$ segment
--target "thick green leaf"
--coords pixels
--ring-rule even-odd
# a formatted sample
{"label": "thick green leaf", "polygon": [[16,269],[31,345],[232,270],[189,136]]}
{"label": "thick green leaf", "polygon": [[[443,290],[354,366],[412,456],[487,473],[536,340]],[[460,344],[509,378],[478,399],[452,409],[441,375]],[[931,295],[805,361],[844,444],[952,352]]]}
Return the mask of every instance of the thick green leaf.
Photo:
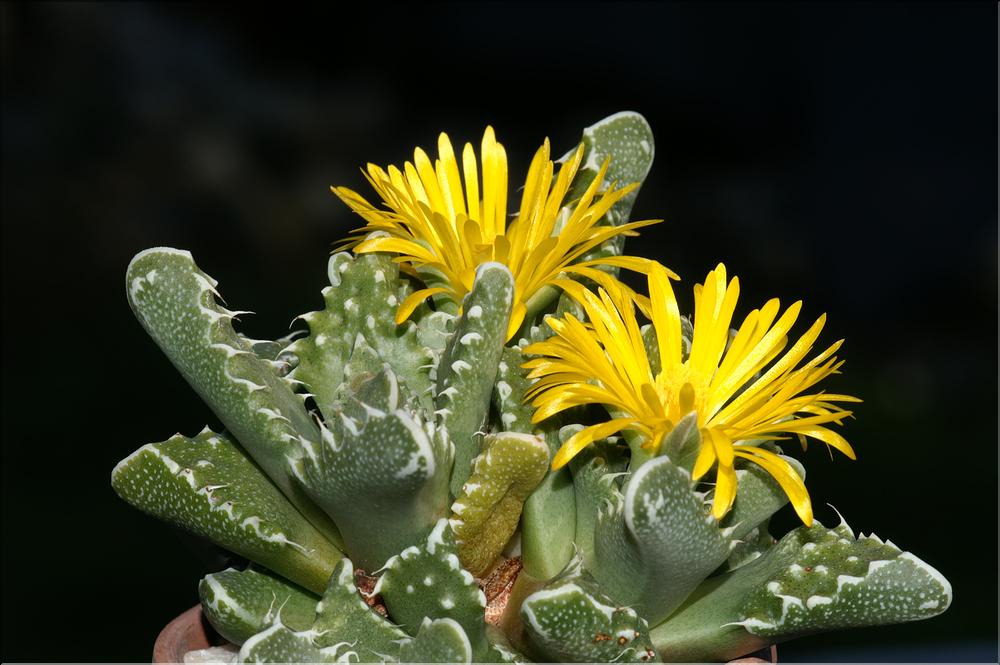
{"label": "thick green leaf", "polygon": [[549,662],[652,662],[657,658],[650,642],[648,624],[631,608],[618,605],[606,596],[594,579],[581,568],[578,560],[561,575],[543,589],[532,594],[523,603],[521,613],[524,628],[530,643]]}
{"label": "thick green leaf", "polygon": [[144,446],[117,465],[112,474],[112,486],[124,500],[143,511],[188,530],[270,569],[314,592],[322,591],[335,564],[342,556],[293,506],[231,439],[207,430],[192,438],[177,435],[164,442]]}
{"label": "thick green leaf", "polygon": [[514,292],[514,279],[505,265],[491,262],[479,266],[472,289],[464,298],[462,313],[455,325],[455,330],[442,356],[437,373],[437,394],[436,403],[442,422],[448,430],[455,447],[455,458],[450,487],[453,496],[458,496],[471,471],[472,461],[481,451],[484,424],[488,415],[502,351],[504,347]]}
{"label": "thick green leaf", "polygon": [[727,559],[731,545],[708,510],[701,497],[693,491],[690,473],[676,466],[667,456],[660,456],[646,463],[630,476],[621,493],[614,492],[615,498],[599,513],[595,533],[595,564],[592,571],[608,595],[620,603],[634,608],[653,625],[667,616],[692,592],[699,583]]}
{"label": "thick green leaf", "polygon": [[301,316],[309,327],[309,335],[294,342],[287,350],[298,358],[298,364],[290,376],[306,385],[327,421],[336,416],[339,392],[345,379],[345,367],[360,339],[391,367],[408,392],[429,406],[432,386],[429,370],[435,361],[435,354],[420,340],[416,324],[412,320],[397,326],[395,322],[395,310],[409,292],[409,287],[399,279],[399,268],[387,254],[365,254],[357,256],[342,251],[330,257],[328,274],[331,285],[322,290],[326,308]]}
{"label": "thick green leaf", "polygon": [[510,432],[486,435],[483,453],[474,460],[472,473],[452,507],[454,515],[451,524],[458,540],[458,549],[461,562],[473,575],[482,576],[487,572],[506,545],[517,527],[525,499],[538,484],[547,472],[549,463],[549,447],[539,436]]}
{"label": "thick green leaf", "polygon": [[288,461],[299,456],[299,441],[318,441],[320,435],[300,396],[294,393],[290,383],[280,376],[275,365],[254,353],[250,345],[234,331],[231,322],[235,314],[217,304],[216,282],[198,268],[189,252],[168,248],[153,248],[135,255],[128,268],[126,278],[128,300],[139,321],[185,378],[232,434],[303,515],[333,543],[340,544],[340,537],[330,519],[309,500],[295,481]]}
{"label": "thick green leaf", "polygon": [[951,585],[940,573],[920,559],[873,535],[856,539],[844,522],[830,530],[818,523],[794,530],[757,558],[727,574],[712,578],[702,585],[674,615],[653,630],[653,641],[664,660],[726,660],[801,635],[834,629],[905,622],[929,618],[946,610],[952,599]]}
{"label": "thick green leaf", "polygon": [[302,589],[267,570],[251,568],[241,571],[230,568],[223,571],[207,575],[199,584],[199,592],[203,613],[218,633],[234,644],[242,644],[251,636],[271,626],[279,615],[285,625],[295,630],[304,630],[310,627],[315,620],[319,596]]}
{"label": "thick green leaf", "polygon": [[473,655],[479,660],[490,647],[486,637],[484,613],[487,599],[471,574],[460,565],[455,537],[448,520],[442,519],[435,527],[423,545],[408,548],[388,561],[374,591],[382,596],[391,616],[410,634],[416,636],[425,619],[452,619],[462,626],[472,646]]}

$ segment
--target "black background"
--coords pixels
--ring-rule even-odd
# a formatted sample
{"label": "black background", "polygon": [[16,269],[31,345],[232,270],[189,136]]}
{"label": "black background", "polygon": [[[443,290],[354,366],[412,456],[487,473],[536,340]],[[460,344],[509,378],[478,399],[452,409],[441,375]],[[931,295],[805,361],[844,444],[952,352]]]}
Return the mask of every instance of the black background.
{"label": "black background", "polygon": [[546,4],[392,5],[354,3],[322,12],[289,5],[242,6],[39,4],[2,6],[3,449],[3,660],[145,660],[162,625],[196,601],[196,581],[212,564],[202,551],[117,499],[108,485],[113,464],[144,443],[195,431],[215,420],[134,321],[124,298],[123,271],[133,253],[156,244],[190,249],[235,309],[255,309],[242,328],[255,337],[282,335],[293,316],[319,307],[329,246],[358,222],[327,190],[331,183],[367,190],[357,169],[366,162],[398,163],[446,129],[456,142],[476,141],[491,122],[511,157],[512,186],[545,135],[559,152],[576,144],[582,127],[622,108],[643,112],[656,132],[656,159],[634,214],[667,219],[630,242],[629,251],[660,259],[683,276],[683,294],[721,259],[742,280],[741,314],[772,296],[805,300],[804,318],[830,314],[823,340],[846,338],[844,372],[826,387],[865,398],[845,431],[860,455],[854,463],[814,445],[803,455],[819,519],[835,523],[830,501],[861,531],[874,530],[938,567],[954,583],[955,603],[945,615],[925,623],[816,636],[780,647],[781,660],[994,660],[997,634],[997,408],[996,4]]}

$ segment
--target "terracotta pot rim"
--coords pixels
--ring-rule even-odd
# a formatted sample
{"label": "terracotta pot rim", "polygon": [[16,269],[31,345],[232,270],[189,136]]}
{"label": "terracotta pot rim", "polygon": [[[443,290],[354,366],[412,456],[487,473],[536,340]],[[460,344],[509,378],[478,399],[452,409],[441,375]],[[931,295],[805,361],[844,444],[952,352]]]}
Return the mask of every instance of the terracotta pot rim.
{"label": "terracotta pot rim", "polygon": [[154,644],[152,663],[183,663],[186,652],[210,647],[220,639],[205,619],[200,604],[186,610],[169,622],[159,633]]}

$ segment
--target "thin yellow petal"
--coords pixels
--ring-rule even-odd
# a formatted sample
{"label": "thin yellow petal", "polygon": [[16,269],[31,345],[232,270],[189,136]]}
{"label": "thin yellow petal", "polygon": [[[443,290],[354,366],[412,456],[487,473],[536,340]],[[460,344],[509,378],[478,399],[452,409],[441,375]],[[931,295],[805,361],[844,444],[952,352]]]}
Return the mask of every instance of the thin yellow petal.
{"label": "thin yellow petal", "polygon": [[682,341],[679,308],[670,283],[669,276],[665,268],[657,262],[650,272],[648,280],[652,318],[656,334],[661,364],[661,368],[668,368],[680,364],[682,355]]}
{"label": "thin yellow petal", "polygon": [[467,209],[468,215],[478,221],[482,222],[479,194],[479,186],[477,164],[474,150],[471,144],[466,143],[463,149],[463,171],[467,202]]}
{"label": "thin yellow petal", "polygon": [[559,470],[588,445],[594,441],[606,438],[636,422],[631,418],[616,418],[600,424],[587,427],[581,430],[572,436],[564,443],[552,460],[551,470]]}
{"label": "thin yellow petal", "polygon": [[527,309],[525,303],[521,302],[516,302],[513,306],[506,335],[506,341],[510,341],[523,324]]}
{"label": "thin yellow petal", "polygon": [[692,476],[695,480],[699,479],[705,475],[715,462],[716,458],[715,449],[711,441],[707,439],[706,435],[702,431],[701,442],[698,456],[693,467]]}
{"label": "thin yellow petal", "polygon": [[462,180],[459,173],[458,165],[451,142],[446,133],[442,132],[439,136],[438,143],[440,166],[437,173],[439,184],[452,215],[462,215],[466,214],[465,202],[463,196]]}
{"label": "thin yellow petal", "polygon": [[398,325],[409,319],[415,309],[430,296],[448,291],[448,289],[439,287],[433,287],[416,291],[407,296],[397,310],[395,317],[395,323]]}
{"label": "thin yellow petal", "polygon": [[481,154],[483,177],[482,186],[483,190],[482,211],[482,217],[481,222],[484,229],[490,234],[496,233],[498,221],[496,217],[500,167],[497,145],[492,127],[486,127],[481,145]]}
{"label": "thin yellow petal", "polygon": [[813,521],[813,514],[810,497],[802,479],[791,465],[780,456],[758,447],[744,446],[737,445],[734,450],[735,455],[759,465],[773,477],[779,484],[788,497],[799,517],[806,526],[811,526]]}

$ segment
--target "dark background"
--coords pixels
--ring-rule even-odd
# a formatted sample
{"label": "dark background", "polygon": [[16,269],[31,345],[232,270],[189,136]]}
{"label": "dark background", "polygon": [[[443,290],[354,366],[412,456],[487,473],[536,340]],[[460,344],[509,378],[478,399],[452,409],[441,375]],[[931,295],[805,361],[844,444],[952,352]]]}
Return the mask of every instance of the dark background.
{"label": "dark background", "polygon": [[108,485],[113,464],[144,443],[199,430],[214,419],[134,321],[124,298],[123,271],[134,252],[159,244],[190,249],[235,309],[253,309],[242,330],[258,338],[282,335],[293,316],[319,307],[329,246],[359,222],[327,190],[332,183],[368,191],[358,170],[365,162],[398,163],[446,129],[455,141],[478,140],[486,123],[493,123],[511,158],[512,187],[545,135],[559,153],[575,144],[583,127],[621,108],[643,112],[656,133],[656,159],[634,214],[668,220],[629,243],[630,251],[658,258],[684,277],[683,294],[721,259],[742,281],[741,314],[772,296],[805,300],[804,319],[828,312],[827,342],[846,336],[844,373],[826,387],[866,399],[845,429],[860,459],[830,458],[820,444],[803,454],[819,519],[835,524],[830,501],[861,531],[875,530],[939,568],[954,583],[955,603],[945,615],[927,622],[819,636],[780,647],[781,660],[995,660],[997,631],[997,401],[996,4],[517,4],[394,6],[354,3],[324,13],[276,3],[265,7],[75,3],[2,6],[3,620],[2,660],[145,660],[162,625],[196,601],[196,580],[213,565],[174,532],[119,501]]}

